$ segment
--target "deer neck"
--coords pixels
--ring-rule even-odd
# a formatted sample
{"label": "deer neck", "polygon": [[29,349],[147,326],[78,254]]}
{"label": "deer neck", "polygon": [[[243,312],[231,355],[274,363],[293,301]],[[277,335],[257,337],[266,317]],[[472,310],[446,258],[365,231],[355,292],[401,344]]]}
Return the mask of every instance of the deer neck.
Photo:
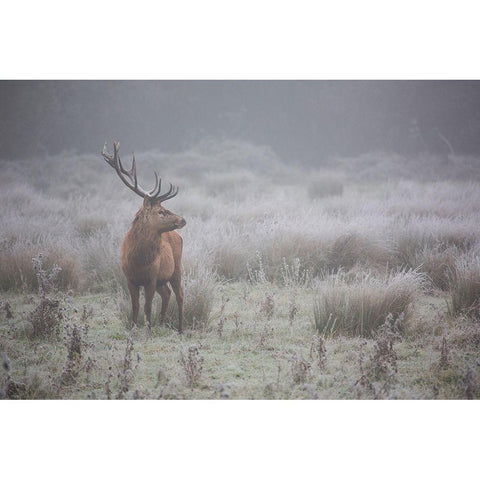
{"label": "deer neck", "polygon": [[134,241],[131,244],[129,255],[129,257],[137,263],[147,265],[153,262],[160,252],[162,239],[162,235],[150,227],[147,222],[135,221],[129,233],[129,234]]}

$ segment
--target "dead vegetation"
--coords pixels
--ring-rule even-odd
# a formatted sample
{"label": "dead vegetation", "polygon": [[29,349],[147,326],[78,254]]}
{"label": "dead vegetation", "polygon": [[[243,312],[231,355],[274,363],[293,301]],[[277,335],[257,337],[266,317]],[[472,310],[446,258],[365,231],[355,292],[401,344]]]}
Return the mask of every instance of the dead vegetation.
{"label": "dead vegetation", "polygon": [[192,388],[197,385],[200,379],[202,373],[203,367],[204,358],[200,353],[200,346],[196,345],[190,345],[187,349],[180,352],[180,359],[179,361],[183,368],[183,370],[188,386]]}

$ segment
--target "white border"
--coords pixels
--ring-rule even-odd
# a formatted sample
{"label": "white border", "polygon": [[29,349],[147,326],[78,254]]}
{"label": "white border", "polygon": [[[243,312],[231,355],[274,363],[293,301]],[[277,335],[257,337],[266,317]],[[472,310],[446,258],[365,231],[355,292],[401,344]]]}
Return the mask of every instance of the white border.
{"label": "white border", "polygon": [[461,401],[251,401],[61,401],[7,402],[0,404],[2,419],[1,447],[2,455],[2,472],[7,479],[17,475],[38,478],[139,478],[143,475],[153,475],[160,478],[322,478],[466,478],[477,471],[477,443],[474,439],[479,429],[478,402]]}
{"label": "white border", "polygon": [[479,78],[478,56],[479,32],[476,2],[465,0],[450,1],[410,0],[391,2],[376,0],[295,1],[248,0],[236,1],[214,0],[137,1],[132,2],[88,0],[76,3],[57,0],[31,1],[19,0],[2,6],[0,78],[79,79],[334,79],[342,78],[352,79],[474,79]]}

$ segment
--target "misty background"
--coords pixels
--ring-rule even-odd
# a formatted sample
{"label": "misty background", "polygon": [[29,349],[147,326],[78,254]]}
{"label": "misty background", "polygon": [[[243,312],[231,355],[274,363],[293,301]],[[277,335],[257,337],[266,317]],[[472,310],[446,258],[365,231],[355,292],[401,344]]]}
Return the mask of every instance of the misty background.
{"label": "misty background", "polygon": [[442,155],[454,153],[476,155],[480,150],[480,83],[476,81],[1,81],[0,86],[0,159],[33,158],[44,155],[54,155],[66,150],[78,153],[98,153],[105,140],[119,139],[125,149],[142,151],[158,149],[164,152],[180,152],[207,138],[242,140],[269,147],[284,161],[314,166],[321,165],[326,159],[344,155],[351,156],[374,151],[396,152],[407,156],[425,152]]}

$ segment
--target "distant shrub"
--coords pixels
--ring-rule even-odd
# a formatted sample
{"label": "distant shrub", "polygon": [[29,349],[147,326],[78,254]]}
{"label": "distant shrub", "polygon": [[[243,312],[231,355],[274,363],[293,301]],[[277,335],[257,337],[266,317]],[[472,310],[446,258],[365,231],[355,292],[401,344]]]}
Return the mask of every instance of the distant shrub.
{"label": "distant shrub", "polygon": [[117,291],[120,287],[127,291],[127,284],[125,276],[121,268],[119,259],[120,245],[119,247],[120,238],[113,238],[112,232],[102,231],[92,235],[88,239],[84,247],[82,262],[85,274],[85,286],[92,291]]}
{"label": "distant shrub", "polygon": [[108,223],[105,219],[96,217],[85,217],[77,220],[76,225],[76,230],[80,236],[84,237],[88,237],[100,230],[106,229],[108,227]]}
{"label": "distant shrub", "polygon": [[480,257],[473,255],[466,255],[459,258],[456,262],[454,267],[448,270],[448,279],[450,292],[449,311],[452,316],[456,316],[460,314],[473,315],[477,317],[480,313]]}
{"label": "distant shrub", "polygon": [[406,321],[411,316],[411,307],[418,294],[422,291],[425,283],[425,276],[417,271],[411,270],[402,270],[390,274],[383,278],[377,278],[366,275],[351,283],[347,282],[344,272],[337,273],[328,279],[323,289],[318,293],[314,303],[314,317],[316,330],[324,336],[340,334],[350,336],[359,336],[370,337],[377,328],[384,323],[386,317],[390,314],[396,318],[403,314]]}
{"label": "distant shrub", "polygon": [[336,172],[327,172],[317,173],[312,175],[309,180],[308,187],[308,194],[310,199],[314,199],[337,195],[342,195],[345,181],[343,175]]}
{"label": "distant shrub", "polygon": [[342,195],[344,188],[345,179],[342,173],[331,171],[333,172],[326,172],[321,174],[313,175],[310,179],[308,190],[309,197],[312,199],[330,196]]}
{"label": "distant shrub", "polygon": [[[216,197],[217,196],[221,196],[231,200],[241,200],[244,198],[246,189],[252,191],[256,190],[252,186],[257,179],[253,173],[246,170],[237,170],[232,172],[208,172],[202,181],[202,183],[208,195]],[[257,191],[261,191],[259,187]]]}
{"label": "distant shrub", "polygon": [[216,249],[213,262],[215,268],[219,276],[227,280],[237,280],[244,279],[247,275],[247,260],[243,252],[236,249],[234,246],[227,245],[225,246],[220,246]]}
{"label": "distant shrub", "polygon": [[478,235],[474,227],[460,225],[441,219],[437,219],[429,221],[422,221],[413,217],[408,223],[396,225],[393,235],[393,254],[392,263],[403,267],[416,268],[427,258],[433,254],[446,257],[450,253],[459,252],[467,252],[474,244]]}

